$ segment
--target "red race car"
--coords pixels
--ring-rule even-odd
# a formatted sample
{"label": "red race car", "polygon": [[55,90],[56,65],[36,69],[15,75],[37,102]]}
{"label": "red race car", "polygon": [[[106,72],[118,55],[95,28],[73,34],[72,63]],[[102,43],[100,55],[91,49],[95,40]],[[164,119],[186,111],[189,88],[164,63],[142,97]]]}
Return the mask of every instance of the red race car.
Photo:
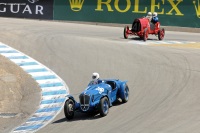
{"label": "red race car", "polygon": [[145,41],[148,39],[148,35],[150,34],[158,36],[159,41],[160,40],[163,40],[165,35],[165,30],[163,27],[161,30],[160,26],[160,22],[158,22],[154,24],[149,22],[149,19],[144,17],[145,18],[141,18],[135,19],[132,25],[132,29],[128,29],[130,28],[127,26],[124,27],[124,38],[127,39],[129,35],[134,35],[138,36]]}

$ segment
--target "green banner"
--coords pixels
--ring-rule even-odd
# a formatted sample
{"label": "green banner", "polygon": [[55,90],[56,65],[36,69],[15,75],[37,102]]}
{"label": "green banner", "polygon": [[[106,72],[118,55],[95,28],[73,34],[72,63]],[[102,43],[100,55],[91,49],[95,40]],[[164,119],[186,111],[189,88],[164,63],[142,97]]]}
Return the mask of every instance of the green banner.
{"label": "green banner", "polygon": [[139,18],[145,16],[146,16],[147,12],[157,12],[158,14],[159,20],[163,26],[174,26],[187,27],[200,28],[200,0],[54,0],[54,20],[60,20],[81,21],[96,22],[113,23],[130,24],[135,18]]}

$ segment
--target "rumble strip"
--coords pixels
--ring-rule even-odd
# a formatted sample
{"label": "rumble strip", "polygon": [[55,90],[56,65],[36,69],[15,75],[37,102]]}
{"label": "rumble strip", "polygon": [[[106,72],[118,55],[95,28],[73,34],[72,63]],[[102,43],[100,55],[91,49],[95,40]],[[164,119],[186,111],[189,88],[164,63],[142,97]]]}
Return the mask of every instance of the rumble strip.
{"label": "rumble strip", "polygon": [[66,95],[68,95],[69,91],[68,87],[62,79],[51,70],[35,60],[28,56],[0,42],[0,54],[11,60],[13,62],[22,68],[22,69],[33,77],[39,85],[42,91],[41,92],[41,101],[38,110],[24,123],[18,127],[11,131],[14,133],[19,133],[26,132],[30,133],[35,132],[49,123],[59,114],[63,107],[66,99]]}

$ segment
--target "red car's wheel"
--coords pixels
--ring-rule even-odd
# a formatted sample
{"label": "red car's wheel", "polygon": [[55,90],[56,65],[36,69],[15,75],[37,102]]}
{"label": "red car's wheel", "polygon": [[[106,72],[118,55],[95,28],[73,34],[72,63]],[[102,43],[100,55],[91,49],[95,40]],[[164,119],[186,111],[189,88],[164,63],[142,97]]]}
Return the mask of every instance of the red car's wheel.
{"label": "red car's wheel", "polygon": [[129,28],[130,27],[126,26],[124,28],[124,38],[127,39],[128,37],[128,32]]}
{"label": "red car's wheel", "polygon": [[147,27],[144,31],[143,35],[143,39],[145,42],[148,38],[148,30]]}
{"label": "red car's wheel", "polygon": [[165,29],[163,27],[158,33],[158,38],[159,40],[163,40],[165,35]]}

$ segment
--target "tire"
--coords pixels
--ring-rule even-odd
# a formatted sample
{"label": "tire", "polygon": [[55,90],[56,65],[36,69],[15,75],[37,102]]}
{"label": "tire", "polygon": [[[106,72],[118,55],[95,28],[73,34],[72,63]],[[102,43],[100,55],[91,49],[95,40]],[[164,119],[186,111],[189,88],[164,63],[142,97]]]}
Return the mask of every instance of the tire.
{"label": "tire", "polygon": [[159,29],[158,36],[159,41],[160,40],[163,40],[165,35],[165,29],[163,27],[160,31]]}
{"label": "tire", "polygon": [[147,29],[148,31],[147,27],[144,31],[143,35],[143,39],[145,42],[148,38],[148,33]]}
{"label": "tire", "polygon": [[124,38],[127,39],[128,39],[127,29],[128,30],[130,29],[128,28],[130,27],[126,26],[124,28]]}
{"label": "tire", "polygon": [[140,39],[143,40],[143,36],[139,36]]}
{"label": "tire", "polygon": [[74,115],[74,108],[75,104],[73,100],[71,99],[67,99],[69,100],[66,100],[64,107],[64,112],[66,119],[70,120],[73,119]]}
{"label": "tire", "polygon": [[99,110],[100,114],[102,117],[106,116],[109,112],[109,101],[107,97],[103,97],[100,101],[99,106]]}
{"label": "tire", "polygon": [[126,84],[123,91],[123,95],[124,95],[122,99],[123,104],[124,103],[128,102],[129,98],[129,89],[127,84]]}

